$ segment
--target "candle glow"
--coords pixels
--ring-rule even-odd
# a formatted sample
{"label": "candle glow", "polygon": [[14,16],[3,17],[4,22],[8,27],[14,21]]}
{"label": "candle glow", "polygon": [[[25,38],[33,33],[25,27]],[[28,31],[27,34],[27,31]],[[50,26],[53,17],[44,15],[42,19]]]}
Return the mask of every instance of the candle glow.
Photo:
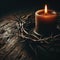
{"label": "candle glow", "polygon": [[[56,17],[56,12],[52,10],[48,9],[47,10],[47,5],[45,5],[45,8],[40,10],[36,11],[35,16],[35,21],[37,18],[37,22],[38,20],[41,21],[42,21],[46,23],[48,22],[49,23],[54,21]],[[54,12],[54,13],[53,14],[53,12]]]}
{"label": "candle glow", "polygon": [[48,13],[47,6],[46,4],[45,6],[45,11],[44,11],[46,15]]}

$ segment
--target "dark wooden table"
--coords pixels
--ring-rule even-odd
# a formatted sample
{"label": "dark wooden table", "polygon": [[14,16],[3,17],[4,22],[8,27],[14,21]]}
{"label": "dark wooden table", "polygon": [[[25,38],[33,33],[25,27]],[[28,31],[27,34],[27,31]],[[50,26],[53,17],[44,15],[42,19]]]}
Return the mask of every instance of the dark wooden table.
{"label": "dark wooden table", "polygon": [[24,14],[24,12],[21,12],[9,14],[0,18],[0,60],[46,60],[44,59],[49,60],[57,60],[58,57],[59,59],[60,53],[60,35],[57,37],[57,35],[53,37],[56,37],[56,39],[55,40],[50,38],[50,39],[47,40],[49,41],[41,41],[43,42],[39,41],[33,41],[30,39],[22,38],[20,37],[19,39],[18,34],[18,27],[17,29],[18,23],[14,20],[16,20],[16,16],[19,16],[17,17],[21,16],[26,15],[32,12],[26,13],[27,12],[26,10]]}

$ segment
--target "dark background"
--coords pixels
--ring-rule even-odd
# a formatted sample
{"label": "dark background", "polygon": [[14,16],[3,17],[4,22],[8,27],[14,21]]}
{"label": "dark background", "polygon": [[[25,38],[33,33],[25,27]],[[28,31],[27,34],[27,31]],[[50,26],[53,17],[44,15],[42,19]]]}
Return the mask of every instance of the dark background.
{"label": "dark background", "polygon": [[48,4],[49,8],[52,9],[57,10],[55,11],[60,11],[60,1],[58,0],[0,0],[0,15],[13,11],[24,10],[29,9],[29,10],[33,9],[37,10],[38,9],[44,8],[44,5],[47,4]]}

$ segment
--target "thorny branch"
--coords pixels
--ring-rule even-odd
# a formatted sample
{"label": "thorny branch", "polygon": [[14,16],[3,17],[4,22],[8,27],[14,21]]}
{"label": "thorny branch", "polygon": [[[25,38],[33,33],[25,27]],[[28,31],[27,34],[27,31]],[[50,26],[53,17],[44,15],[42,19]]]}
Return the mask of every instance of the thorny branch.
{"label": "thorny branch", "polygon": [[[33,14],[28,14],[27,16],[25,15],[21,17],[21,15],[18,19],[16,16],[16,21],[17,21],[19,25],[19,29],[17,29],[21,32],[17,34],[20,34],[20,37],[32,40],[33,41],[39,41],[37,42],[41,41],[39,42],[44,41],[46,42],[51,39],[53,40],[56,40],[57,37],[60,37],[60,34],[53,36],[52,35],[54,34],[51,34],[51,36],[43,38],[41,37],[39,37],[34,34],[29,33],[25,30],[23,26],[26,22],[27,19],[28,21],[28,18]],[[24,35],[25,32],[26,35]],[[35,38],[32,38],[33,37]]]}

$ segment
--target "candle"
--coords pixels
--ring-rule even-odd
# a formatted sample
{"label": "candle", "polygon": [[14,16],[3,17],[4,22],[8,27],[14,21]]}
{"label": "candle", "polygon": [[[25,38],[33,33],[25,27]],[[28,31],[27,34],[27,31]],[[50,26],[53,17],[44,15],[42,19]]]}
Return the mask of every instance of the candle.
{"label": "candle", "polygon": [[[46,34],[47,32],[50,32],[50,30],[52,31],[54,29],[54,26],[55,26],[56,16],[58,15],[56,13],[55,11],[47,9],[47,5],[45,5],[45,9],[42,9],[35,12],[35,32],[37,32],[37,33],[42,33],[42,32]],[[49,30],[49,29],[51,29]],[[49,31],[48,31],[49,30]]]}

